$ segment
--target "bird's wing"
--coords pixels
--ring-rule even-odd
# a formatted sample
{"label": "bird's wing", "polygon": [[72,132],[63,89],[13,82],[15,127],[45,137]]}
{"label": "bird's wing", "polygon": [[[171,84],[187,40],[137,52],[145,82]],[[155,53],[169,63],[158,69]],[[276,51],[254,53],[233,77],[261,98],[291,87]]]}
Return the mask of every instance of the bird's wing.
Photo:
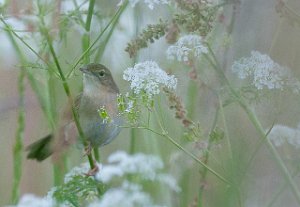
{"label": "bird's wing", "polygon": [[80,104],[82,96],[82,93],[80,93],[75,99],[74,106],[77,112],[79,111]]}
{"label": "bird's wing", "polygon": [[60,160],[60,158],[65,149],[69,148],[68,147],[76,142],[78,135],[78,133],[76,125],[74,121],[74,119],[72,111],[72,106],[73,108],[74,107],[77,112],[77,116],[79,116],[78,113],[82,95],[82,93],[77,96],[76,97],[72,105],[70,100],[65,109],[65,111],[64,115],[60,121],[61,123],[58,125],[60,126],[57,132],[56,133],[56,138],[54,143],[53,156],[53,160],[56,161]]}
{"label": "bird's wing", "polygon": [[69,99],[68,103],[64,108],[63,112],[63,116],[61,116],[61,121],[60,119],[61,124],[63,124],[64,125],[69,123],[73,121],[74,120],[72,111],[72,107],[75,107],[76,112],[80,111],[79,110],[82,94],[81,92],[77,97],[76,95],[75,101],[73,98],[73,104],[71,99]]}

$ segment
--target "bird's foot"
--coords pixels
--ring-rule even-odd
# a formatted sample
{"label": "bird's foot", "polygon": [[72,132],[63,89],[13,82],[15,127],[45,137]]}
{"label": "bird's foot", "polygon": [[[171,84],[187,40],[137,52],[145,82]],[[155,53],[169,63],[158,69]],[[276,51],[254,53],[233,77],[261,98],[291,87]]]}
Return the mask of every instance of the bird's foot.
{"label": "bird's foot", "polygon": [[99,168],[96,164],[94,168],[89,170],[85,175],[88,176],[95,176],[98,171],[99,171]]}
{"label": "bird's foot", "polygon": [[84,153],[84,157],[85,156],[91,155],[92,147],[91,143],[87,143],[89,144],[85,147]]}

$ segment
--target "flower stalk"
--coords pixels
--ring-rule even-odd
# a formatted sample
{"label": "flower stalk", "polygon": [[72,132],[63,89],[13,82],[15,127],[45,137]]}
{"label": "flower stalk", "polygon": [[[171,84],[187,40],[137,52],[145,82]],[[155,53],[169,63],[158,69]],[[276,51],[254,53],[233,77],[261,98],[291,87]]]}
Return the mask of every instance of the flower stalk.
{"label": "flower stalk", "polygon": [[235,90],[231,85],[220,66],[214,53],[209,45],[208,44],[209,54],[213,57],[212,61],[208,55],[205,56],[211,65],[219,76],[222,82],[227,86],[234,97],[241,107],[242,108],[243,108],[247,115],[250,121],[254,126],[256,130],[259,134],[260,135],[260,139],[264,139],[266,145],[275,159],[275,160],[288,183],[298,203],[300,204],[300,192],[298,188],[292,178],[286,166],[277,151],[274,146],[268,138],[266,138],[266,134],[261,124],[256,115],[246,102]]}

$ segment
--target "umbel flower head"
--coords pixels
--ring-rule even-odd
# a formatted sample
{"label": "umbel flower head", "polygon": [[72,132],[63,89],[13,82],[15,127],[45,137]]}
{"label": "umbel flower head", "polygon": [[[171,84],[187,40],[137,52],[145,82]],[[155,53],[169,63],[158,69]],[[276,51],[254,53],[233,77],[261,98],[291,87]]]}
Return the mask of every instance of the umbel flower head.
{"label": "umbel flower head", "polygon": [[278,147],[287,143],[296,148],[297,149],[299,149],[300,147],[300,126],[299,124],[297,128],[293,128],[283,125],[275,125],[272,129],[268,136],[269,139],[273,142],[276,147]]}
{"label": "umbel flower head", "polygon": [[242,58],[239,60],[234,62],[232,66],[232,71],[237,74],[239,78],[244,79],[249,78],[254,86],[258,89],[265,89],[263,88],[272,89],[282,89],[286,88],[291,89],[295,92],[300,92],[300,82],[292,76],[291,71],[287,68],[281,66],[277,63],[272,60],[269,56],[265,54],[261,54],[260,52],[256,51],[252,51],[250,57]]}
{"label": "umbel flower head", "polygon": [[140,206],[141,207],[162,207],[164,206],[156,205],[154,204],[150,195],[143,191],[142,187],[138,184],[136,184],[125,181],[120,188],[113,188],[108,190],[103,196],[100,200],[95,201],[88,206],[89,207],[116,207],[120,206],[120,204],[124,207]]}
{"label": "umbel flower head", "polygon": [[182,37],[173,45],[169,46],[166,53],[167,53],[167,58],[172,60],[176,59],[176,60],[185,62],[189,61],[189,58],[199,57],[202,53],[208,53],[208,51],[207,47],[203,45],[201,36],[197,35],[186,35]]}
{"label": "umbel flower head", "polygon": [[177,79],[173,76],[175,75],[168,75],[165,71],[160,68],[156,62],[152,61],[146,61],[144,62],[135,64],[134,67],[129,68],[125,70],[123,75],[123,79],[128,81],[132,84],[130,86],[133,91],[136,95],[145,92],[147,96],[151,98],[154,95],[156,95],[160,93],[160,85],[169,89],[171,89],[175,90],[177,85]]}
{"label": "umbel flower head", "polygon": [[49,197],[43,197],[45,198],[38,197],[32,194],[24,194],[20,199],[20,200],[17,205],[10,207],[56,207],[61,205],[57,204],[55,200]]}

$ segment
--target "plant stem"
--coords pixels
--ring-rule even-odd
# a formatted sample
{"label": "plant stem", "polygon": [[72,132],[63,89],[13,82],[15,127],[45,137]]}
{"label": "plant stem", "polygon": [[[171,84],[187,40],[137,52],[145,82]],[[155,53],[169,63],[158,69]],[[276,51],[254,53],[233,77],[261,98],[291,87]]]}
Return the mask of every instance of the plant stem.
{"label": "plant stem", "polygon": [[200,164],[210,172],[220,179],[221,180],[226,183],[230,185],[230,182],[218,173],[212,169],[202,161],[193,154],[191,153],[183,147],[177,142],[167,134],[163,134],[163,137],[167,138],[170,142],[174,144],[177,148],[181,150],[186,154],[192,158],[194,160]]}
{"label": "plant stem", "polygon": [[[42,110],[44,113],[52,130],[54,129],[55,121],[54,123],[53,117],[49,108],[46,102],[44,93],[38,85],[37,81],[34,76],[30,70],[26,70],[26,76],[28,79],[31,87],[37,97],[38,100]],[[13,46],[17,51],[18,55],[23,57],[22,65],[26,65],[27,61],[21,50],[16,42],[17,41],[13,38],[15,37],[18,39],[35,54],[40,58],[41,58],[36,51],[32,48],[16,33],[13,30],[1,17],[0,19],[6,27],[5,29],[7,32],[9,36],[11,42]],[[50,67],[47,62],[45,62],[48,67]],[[24,70],[27,68],[23,68]],[[44,61],[46,60],[41,59]]]}
{"label": "plant stem", "polygon": [[239,104],[244,110],[248,116],[249,119],[254,126],[256,130],[259,134],[260,138],[264,140],[268,148],[275,159],[275,160],[280,168],[281,172],[283,173],[285,178],[289,184],[292,191],[299,205],[300,203],[300,193],[298,188],[292,178],[288,170],[280,156],[275,148],[271,142],[266,136],[266,134],[258,119],[256,115],[250,108],[246,102],[235,90],[231,85],[220,66],[219,65],[217,59],[214,54],[210,46],[208,45],[209,52],[213,58],[213,60],[212,61],[208,55],[205,56],[216,72],[220,77],[221,81],[224,82],[229,89],[232,94],[236,99],[236,100]]}
{"label": "plant stem", "polygon": [[[63,72],[59,62],[57,56],[53,47],[52,40],[50,36],[48,31],[45,29],[41,29],[42,34],[45,36],[49,49],[59,74],[62,81],[63,87],[66,94],[69,100],[70,100],[72,113],[80,138],[84,146],[87,147],[89,145],[85,138],[82,128],[81,128],[78,116],[76,109],[74,105],[74,101],[73,101],[69,86],[67,82],[66,78]],[[87,154],[88,158],[91,169],[94,169],[95,167],[93,159],[91,154]],[[42,18],[41,21],[44,26],[45,24]]]}
{"label": "plant stem", "polygon": [[[86,64],[90,63],[90,50],[86,50],[90,47],[90,31],[93,14],[94,10],[95,0],[90,0],[89,3],[88,12],[85,24],[85,33],[82,38],[82,45],[83,51],[87,51],[84,56],[84,63]],[[100,157],[99,153],[99,149],[97,148],[93,148],[94,156],[97,162],[99,162]],[[87,146],[86,144],[85,146]]]}
{"label": "plant stem", "polygon": [[19,196],[19,187],[21,179],[22,173],[22,160],[23,142],[24,138],[25,118],[25,113],[24,92],[25,88],[24,84],[25,72],[23,68],[21,68],[18,80],[19,100],[19,109],[18,122],[18,126],[16,134],[16,139],[15,145],[13,149],[14,165],[14,178],[13,182],[12,199],[12,203],[15,204],[18,202]]}
{"label": "plant stem", "polygon": [[97,37],[90,45],[81,55],[72,67],[68,74],[66,75],[67,79],[73,72],[73,71],[80,62],[85,56],[95,45],[98,42],[105,32],[113,22],[117,19],[118,19],[119,15],[121,15],[125,9],[127,5],[128,4],[123,4],[118,10],[107,25],[106,26]]}
{"label": "plant stem", "polygon": [[300,203],[300,193],[298,188],[295,182],[292,178],[287,168],[284,163],[279,154],[272,143],[271,143],[270,139],[267,138],[266,134],[261,125],[254,112],[247,107],[246,106],[245,110],[248,115],[249,118],[254,126],[259,133],[261,138],[264,139],[265,143],[266,143],[268,148],[271,152],[280,168],[293,193],[298,203],[299,205]]}
{"label": "plant stem", "polygon": [[[95,2],[95,0],[90,0],[89,3],[89,5],[87,17],[85,24],[85,33],[82,38],[83,51],[87,50],[88,47],[89,49],[90,43],[90,29],[93,13]],[[85,54],[84,59],[84,63],[86,64],[90,63],[90,55],[89,51]]]}
{"label": "plant stem", "polygon": [[[159,123],[160,128],[162,131],[162,133],[157,133],[156,131],[156,134],[158,134],[166,138],[179,149],[183,151],[183,152],[189,156],[195,161],[201,165],[207,170],[209,171],[217,177],[224,182],[228,184],[230,184],[230,182],[218,173],[212,169],[205,163],[202,161],[197,157],[193,154],[183,147],[171,137],[168,134],[161,122],[161,120],[157,119],[158,125]],[[157,114],[158,115],[155,109],[154,108],[154,113],[157,118]]]}
{"label": "plant stem", "polygon": [[[204,168],[203,172],[201,174],[201,180],[198,196],[198,207],[202,207],[203,201],[203,193],[205,188],[205,184],[204,183],[206,179],[207,173],[208,172],[207,168]],[[209,158],[210,150],[212,146],[212,137],[210,136],[209,135],[208,144],[204,157],[204,161],[203,161],[207,166]],[[211,128],[210,133],[211,134],[215,128],[217,123],[219,111],[219,106],[216,111],[214,120]]]}
{"label": "plant stem", "polygon": [[[24,145],[20,142],[23,136],[24,127],[25,123],[24,116],[22,110],[24,110],[24,101],[22,97],[24,94],[22,87],[22,82],[26,71],[26,76],[28,79],[31,87],[37,96],[38,100],[43,111],[48,120],[48,122],[53,131],[54,127],[54,118],[53,107],[50,106],[50,110],[46,102],[44,92],[40,90],[40,89],[35,79],[30,70],[26,70],[25,66],[21,68],[18,85],[19,84],[20,101],[19,102],[19,116],[18,120],[19,126],[17,132],[16,140],[16,144],[14,148],[14,180],[12,194],[12,203],[16,203],[19,197],[19,187],[21,175],[21,168],[22,164],[21,153]],[[6,28],[5,28],[12,44],[15,49],[20,60],[22,66],[26,65],[27,61],[23,53],[14,38],[15,37],[18,39],[33,52],[38,55],[39,58],[41,58],[17,33],[15,33],[13,29],[1,18],[1,20],[4,24]],[[59,170],[54,170],[55,175],[60,175]],[[59,176],[54,176],[56,185],[60,179],[55,179]],[[50,78],[49,80],[49,90],[50,88]],[[45,63],[50,67],[46,61]],[[53,104],[53,101],[50,103]]]}
{"label": "plant stem", "polygon": [[81,15],[80,14],[80,8],[82,5],[83,4],[79,5],[77,4],[77,0],[72,0],[73,4],[76,9],[76,14],[78,14],[78,17],[77,15],[79,22],[79,24],[82,26],[86,25],[85,24]]}
{"label": "plant stem", "polygon": [[221,99],[218,95],[219,102],[220,112],[221,114],[224,127],[225,138],[226,138],[228,150],[230,155],[230,161],[234,160],[233,159],[233,155],[230,139],[228,129],[226,122],[226,120],[224,110],[223,104]]}
{"label": "plant stem", "polygon": [[93,13],[95,2],[95,0],[90,0],[89,3],[88,13],[85,26],[86,31],[88,32],[90,31],[90,27],[92,19]]}
{"label": "plant stem", "polygon": [[[26,77],[28,78],[30,85],[32,89],[35,93],[37,97],[42,110],[46,116],[48,120],[49,126],[53,129],[55,124],[51,113],[51,110],[48,110],[48,105],[47,107],[46,101],[44,97],[44,92],[40,89],[35,78],[31,72],[30,70],[26,70]],[[8,25],[0,16],[0,19],[3,23],[8,34],[11,42],[14,48],[16,49],[17,53],[22,60],[21,63],[22,65],[26,65],[27,61],[24,54],[23,54],[16,41],[14,38],[15,37],[19,40],[29,49],[50,68],[50,66],[34,49],[27,43],[12,29],[10,25]]]}
{"label": "plant stem", "polygon": [[160,127],[162,131],[161,133],[154,130],[146,126],[139,126],[135,127],[129,126],[131,127],[125,126],[120,126],[118,127],[124,128],[128,128],[143,129],[147,130],[153,133],[163,137],[170,141],[173,144],[179,149],[181,150],[195,161],[199,164],[201,165],[218,178],[229,185],[231,185],[231,183],[226,179],[218,173],[212,169],[202,161],[195,155],[191,153],[186,149],[183,147],[171,137],[167,134],[166,130],[159,124]]}
{"label": "plant stem", "polygon": [[50,67],[47,61],[38,54],[38,52],[37,52],[25,41],[7,24],[1,16],[0,15],[0,20],[6,27],[5,29],[11,33],[16,37],[32,52],[41,60],[47,65]]}
{"label": "plant stem", "polygon": [[94,62],[98,62],[100,61],[102,57],[106,47],[113,33],[116,26],[121,15],[126,7],[128,3],[128,1],[127,1],[123,3],[125,4],[123,5],[122,6],[122,10],[118,13],[117,14],[115,18],[114,19],[111,24],[112,24],[111,28],[108,33],[108,34],[105,39],[105,41],[103,41],[99,47],[99,48],[95,56]]}
{"label": "plant stem", "polygon": [[[267,206],[268,207],[272,207],[276,201],[277,201],[280,196],[284,191],[288,185],[287,181],[286,183],[285,181],[282,186],[279,187],[277,192],[276,192],[271,200]],[[297,178],[299,175],[299,169],[297,169],[295,173],[292,174],[293,178]]]}
{"label": "plant stem", "polygon": [[195,82],[190,80],[188,85],[187,96],[188,101],[187,102],[187,109],[188,117],[192,119],[192,121],[196,114],[195,111],[196,106],[198,99],[197,101],[197,96],[195,95],[197,92],[197,87],[195,83]]}
{"label": "plant stem", "polygon": [[129,152],[130,154],[134,154],[136,150],[136,143],[137,133],[136,129],[132,128],[131,130],[130,128],[130,145]]}
{"label": "plant stem", "polygon": [[[23,142],[24,138],[25,120],[25,103],[24,99],[25,87],[24,78],[25,80],[25,69],[21,67],[18,79],[19,102],[18,125],[17,132],[16,130],[15,144],[13,148],[13,172],[14,176],[12,189],[12,193],[11,198],[12,204],[16,204],[18,202],[20,193],[20,189],[19,189],[22,173],[22,162]],[[5,25],[7,33],[14,48],[19,58],[21,63],[24,64],[26,60],[24,55],[14,39],[10,29],[9,30],[9,25],[8,25],[4,22],[2,18],[1,19],[1,20]]]}
{"label": "plant stem", "polygon": [[94,153],[94,157],[97,162],[100,162],[100,156],[99,149],[100,148],[96,147],[94,148],[93,149]]}
{"label": "plant stem", "polygon": [[[136,151],[137,146],[136,142],[138,137],[138,133],[136,129],[135,128],[131,128],[130,131],[130,145],[129,152],[130,154],[134,154]],[[137,35],[139,28],[139,21],[140,19],[138,17],[140,13],[140,7],[137,7],[137,8],[133,10],[133,14],[135,18],[134,17],[135,30],[135,34]],[[132,64],[136,63],[138,60],[138,55],[134,56],[132,60]],[[149,126],[150,122],[149,109],[148,111],[148,115],[147,126]],[[116,22],[118,21],[115,21],[112,27],[113,29],[116,25]],[[128,1],[126,0],[126,2],[124,2],[125,6],[128,4]],[[110,37],[112,33],[111,30],[108,36],[109,37]],[[120,15],[116,18],[118,19],[120,16]],[[106,45],[105,43],[105,45],[104,48]],[[103,53],[102,51],[101,53]],[[102,54],[101,55],[102,57]]]}

